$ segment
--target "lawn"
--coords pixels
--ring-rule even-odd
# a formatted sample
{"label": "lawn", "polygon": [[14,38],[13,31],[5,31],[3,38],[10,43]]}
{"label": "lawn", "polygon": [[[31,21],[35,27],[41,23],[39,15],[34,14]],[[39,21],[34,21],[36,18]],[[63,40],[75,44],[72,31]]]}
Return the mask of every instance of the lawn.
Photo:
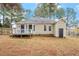
{"label": "lawn", "polygon": [[23,56],[21,55],[25,56],[23,55],[29,56],[27,55],[32,56],[30,55],[37,56],[47,56],[60,55],[58,56],[67,55],[79,55],[79,39],[77,38],[68,38],[70,37],[66,38],[60,38],[50,37],[38,36],[34,36],[30,38],[28,37],[23,38],[19,38],[13,37],[15,38],[10,37],[7,35],[0,35],[0,55],[6,55],[17,56],[15,55],[19,56]]}

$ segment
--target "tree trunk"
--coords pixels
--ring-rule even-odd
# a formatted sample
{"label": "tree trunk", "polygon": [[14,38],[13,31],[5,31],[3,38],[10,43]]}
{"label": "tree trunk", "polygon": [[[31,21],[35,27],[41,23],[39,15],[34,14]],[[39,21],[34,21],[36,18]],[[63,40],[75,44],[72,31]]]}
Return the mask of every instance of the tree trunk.
{"label": "tree trunk", "polygon": [[[3,34],[4,28],[3,30],[4,26],[4,20],[5,16],[3,12],[3,22],[2,27],[1,34]],[[3,11],[4,13],[4,9],[3,7]]]}
{"label": "tree trunk", "polygon": [[12,33],[12,25],[11,27],[12,23],[11,25],[12,19],[12,15],[11,13],[10,25],[10,36]]}

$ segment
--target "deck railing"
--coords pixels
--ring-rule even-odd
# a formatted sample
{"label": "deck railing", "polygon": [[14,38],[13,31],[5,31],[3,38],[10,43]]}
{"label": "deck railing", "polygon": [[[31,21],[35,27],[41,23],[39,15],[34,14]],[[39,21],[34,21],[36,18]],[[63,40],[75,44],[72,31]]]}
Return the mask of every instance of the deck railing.
{"label": "deck railing", "polygon": [[32,30],[26,29],[13,29],[13,34],[28,34],[32,33]]}
{"label": "deck railing", "polygon": [[11,29],[9,28],[1,28],[0,26],[0,35],[9,35],[11,31]]}

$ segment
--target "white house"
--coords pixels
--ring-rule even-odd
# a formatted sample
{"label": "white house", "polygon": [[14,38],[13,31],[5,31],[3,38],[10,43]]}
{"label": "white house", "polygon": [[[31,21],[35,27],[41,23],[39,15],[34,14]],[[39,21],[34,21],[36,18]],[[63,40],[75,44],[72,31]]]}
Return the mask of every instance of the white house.
{"label": "white house", "polygon": [[12,34],[15,35],[30,35],[28,34],[37,35],[53,35],[57,37],[66,37],[66,24],[64,20],[62,19],[61,19],[58,21],[51,20],[46,18],[33,18],[29,20],[24,20],[19,22],[13,23],[12,24]]}

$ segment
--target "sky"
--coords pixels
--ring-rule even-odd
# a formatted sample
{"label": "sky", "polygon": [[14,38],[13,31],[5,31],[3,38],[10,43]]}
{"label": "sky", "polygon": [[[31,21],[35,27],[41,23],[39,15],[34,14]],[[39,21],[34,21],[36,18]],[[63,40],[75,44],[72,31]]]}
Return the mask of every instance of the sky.
{"label": "sky", "polygon": [[35,3],[25,3],[21,4],[24,9],[29,9],[34,10],[37,6],[37,4]]}
{"label": "sky", "polygon": [[[77,19],[79,19],[79,3],[60,3],[60,6],[65,9],[69,7],[70,8],[74,8],[76,10],[77,14],[76,17],[77,15]],[[33,13],[34,9],[38,6],[37,5],[36,3],[24,3],[22,4],[21,4],[24,9],[26,10],[27,9],[31,9]]]}

